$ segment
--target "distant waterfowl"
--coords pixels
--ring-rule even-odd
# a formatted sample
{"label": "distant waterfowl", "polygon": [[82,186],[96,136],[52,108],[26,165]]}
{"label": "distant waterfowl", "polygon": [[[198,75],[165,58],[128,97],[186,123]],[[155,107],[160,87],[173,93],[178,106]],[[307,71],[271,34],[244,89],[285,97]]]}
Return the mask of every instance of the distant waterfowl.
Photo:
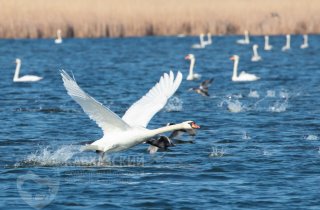
{"label": "distant waterfowl", "polygon": [[239,75],[239,76],[237,75],[239,59],[240,59],[238,55],[235,55],[233,56],[229,59],[234,61],[233,73],[232,77],[232,81],[238,82],[253,81],[260,79],[260,78],[253,74],[247,73],[244,71],[242,71]]}
{"label": "distant waterfowl", "polygon": [[259,56],[258,51],[258,46],[259,45],[255,44],[253,46],[253,55],[251,59],[251,61],[256,62],[256,61],[260,61],[261,60],[261,56]]}
{"label": "distant waterfowl", "polygon": [[204,44],[205,46],[213,44],[212,43],[212,37],[211,33],[207,33],[207,40],[204,41]]}
{"label": "distant waterfowl", "polygon": [[193,44],[191,47],[195,49],[200,49],[205,48],[204,34],[200,34],[199,36],[200,42],[199,44]]}
{"label": "distant waterfowl", "polygon": [[265,43],[264,44],[264,50],[268,51],[272,50],[272,45],[269,44],[269,36],[265,35],[267,36],[264,36]]}
{"label": "distant waterfowl", "polygon": [[57,44],[61,44],[62,42],[61,30],[59,28],[57,31],[57,38],[55,40],[56,45]]}
{"label": "distant waterfowl", "polygon": [[237,40],[237,43],[240,44],[249,44],[250,43],[249,34],[247,30],[245,30],[244,33],[244,39],[241,39]]}
{"label": "distant waterfowl", "polygon": [[286,36],[286,42],[285,46],[282,47],[282,51],[285,51],[290,50],[291,46],[290,48],[290,40],[291,38],[289,34],[287,35]]}
{"label": "distant waterfowl", "polygon": [[208,91],[208,87],[212,84],[213,80],[213,78],[206,80],[202,82],[201,83],[199,86],[199,87],[189,89],[203,96],[208,96],[206,97],[210,96]]}
{"label": "distant waterfowl", "polygon": [[194,70],[195,60],[195,56],[192,54],[188,54],[185,58],[186,60],[190,60],[189,74],[188,75],[186,79],[189,80],[193,80],[202,78],[201,77],[201,75],[196,73],[194,73],[194,72],[193,68]]}
{"label": "distant waterfowl", "polygon": [[306,34],[304,35],[303,36],[303,44],[299,47],[302,49],[308,48],[309,44],[308,46],[308,35]]}
{"label": "distant waterfowl", "polygon": [[169,137],[165,136],[161,136],[158,138],[152,138],[147,140],[146,143],[151,145],[148,148],[149,153],[152,154],[156,153],[159,149],[166,150],[167,150],[168,147],[172,147],[175,146],[174,144]]}
{"label": "distant waterfowl", "polygon": [[[176,145],[174,144],[182,144],[189,143],[193,143],[193,141],[187,141],[178,139],[176,138],[180,136],[184,133],[188,133],[190,136],[194,136],[197,134],[196,133],[195,129],[180,129],[172,132],[169,136],[170,137],[165,136],[161,136],[157,138],[155,137],[150,139],[145,142],[151,145],[147,148],[151,155],[152,154],[156,153],[159,149],[162,150],[166,151],[168,147],[172,147]],[[175,125],[174,123],[169,123],[165,126],[170,126]]]}
{"label": "distant waterfowl", "polygon": [[154,87],[150,89],[148,93],[135,103],[127,110],[122,118],[117,115],[90,96],[81,89],[73,78],[69,76],[66,72],[62,70],[61,75],[66,89],[69,95],[81,106],[84,111],[91,119],[95,121],[102,130],[104,134],[102,138],[88,145],[84,146],[83,151],[90,150],[95,151],[100,154],[100,159],[102,159],[105,153],[122,151],[144,142],[159,134],[176,130],[185,129],[195,129],[200,128],[194,121],[187,121],[174,125],[167,126],[152,130],[145,128],[154,115],[164,107],[168,100],[177,90],[182,80],[182,74],[178,72],[176,78],[171,70],[169,74],[165,73]]}
{"label": "distant waterfowl", "polygon": [[21,60],[17,58],[16,61],[16,67],[13,79],[13,82],[35,82],[40,80],[44,78],[38,76],[32,75],[27,75],[20,77],[19,76],[21,64]]}

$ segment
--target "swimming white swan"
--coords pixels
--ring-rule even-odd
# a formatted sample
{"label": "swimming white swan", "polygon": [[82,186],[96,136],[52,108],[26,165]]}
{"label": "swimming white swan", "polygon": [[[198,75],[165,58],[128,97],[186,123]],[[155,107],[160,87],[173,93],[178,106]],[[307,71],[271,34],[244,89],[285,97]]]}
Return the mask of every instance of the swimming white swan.
{"label": "swimming white swan", "polygon": [[57,44],[61,44],[62,42],[61,30],[59,28],[57,31],[57,38],[55,40],[56,45]]}
{"label": "swimming white swan", "polygon": [[245,35],[244,39],[241,39],[237,40],[237,43],[240,44],[249,44],[250,43],[249,34],[247,30],[244,31],[244,37]]}
{"label": "swimming white swan", "polygon": [[13,79],[13,82],[35,82],[40,80],[44,78],[41,77],[32,75],[27,75],[20,77],[19,76],[21,64],[21,60],[17,58],[16,61],[16,67]]}
{"label": "swimming white swan", "polygon": [[260,61],[262,59],[260,55],[259,57],[258,50],[257,51],[258,47],[258,46],[259,45],[255,44],[253,46],[253,55],[251,59],[251,61],[256,62],[256,61]]}
{"label": "swimming white swan", "polygon": [[206,46],[207,45],[211,45],[212,43],[212,37],[211,33],[207,33],[207,40],[204,41],[204,45]]}
{"label": "swimming white swan", "polygon": [[239,75],[238,77],[237,73],[238,69],[239,57],[238,55],[234,55],[229,59],[234,61],[233,73],[232,77],[232,81],[239,82],[250,81],[254,81],[260,79],[260,78],[253,74],[246,73],[245,71],[242,71]]}
{"label": "swimming white swan", "polygon": [[299,47],[302,49],[308,48],[309,44],[308,46],[308,36],[306,33],[304,36],[303,34],[303,39],[304,41],[302,45]]}
{"label": "swimming white swan", "polygon": [[290,40],[291,38],[289,34],[287,35],[286,36],[286,45],[282,47],[282,51],[285,51],[290,50]]}
{"label": "swimming white swan", "polygon": [[98,152],[102,158],[105,153],[122,151],[144,142],[152,137],[162,133],[182,129],[194,129],[201,128],[192,121],[186,121],[179,124],[171,125],[152,130],[145,128],[154,115],[164,107],[170,97],[176,92],[182,80],[182,75],[179,71],[175,79],[172,70],[169,75],[166,73],[161,77],[159,82],[144,96],[130,107],[121,118],[81,89],[73,78],[70,77],[66,72],[62,70],[61,75],[66,89],[68,93],[82,108],[89,117],[96,122],[98,126],[102,129],[104,134],[102,138],[84,146],[83,150],[90,150]]}
{"label": "swimming white swan", "polygon": [[195,74],[193,70],[195,63],[195,56],[192,54],[188,54],[185,58],[186,60],[190,60],[189,74],[188,75],[186,79],[189,80],[193,80],[202,78],[201,77],[201,75],[196,73]]}
{"label": "swimming white swan", "polygon": [[199,36],[200,40],[200,44],[193,44],[191,47],[195,49],[200,49],[205,48],[204,34],[200,34]]}
{"label": "swimming white swan", "polygon": [[272,50],[272,45],[269,44],[269,36],[265,35],[267,36],[264,36],[265,43],[264,44],[264,50],[268,51]]}

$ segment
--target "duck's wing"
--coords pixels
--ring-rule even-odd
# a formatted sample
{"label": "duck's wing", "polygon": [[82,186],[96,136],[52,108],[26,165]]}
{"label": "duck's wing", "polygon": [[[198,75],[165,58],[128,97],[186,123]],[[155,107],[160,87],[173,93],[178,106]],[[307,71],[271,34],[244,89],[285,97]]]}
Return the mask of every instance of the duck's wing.
{"label": "duck's wing", "polygon": [[64,70],[61,70],[61,74],[63,81],[65,87],[69,95],[81,106],[84,111],[89,117],[90,119],[94,120],[97,124],[103,131],[104,133],[112,131],[122,130],[126,130],[131,127],[118,116],[113,112],[106,107],[101,104],[88,94],[83,91],[78,85],[75,80],[68,75]]}
{"label": "duck's wing", "polygon": [[126,112],[122,118],[126,123],[132,126],[139,126],[146,127],[153,116],[165,106],[168,100],[176,91],[180,85],[182,80],[182,76],[181,72],[178,72],[176,78],[174,78],[174,74],[171,70],[169,74],[166,73],[161,77],[159,82],[145,95],[139,100],[132,105]]}
{"label": "duck's wing", "polygon": [[212,83],[214,79],[212,78],[207,80],[206,80],[201,83],[200,85],[200,89],[204,90],[205,88],[207,91],[208,88]]}

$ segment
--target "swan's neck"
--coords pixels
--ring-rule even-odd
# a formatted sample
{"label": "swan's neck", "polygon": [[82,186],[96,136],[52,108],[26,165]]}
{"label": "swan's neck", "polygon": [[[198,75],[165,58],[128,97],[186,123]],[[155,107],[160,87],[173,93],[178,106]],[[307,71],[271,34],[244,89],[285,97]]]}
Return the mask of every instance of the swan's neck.
{"label": "swan's neck", "polygon": [[235,59],[234,62],[233,70],[233,74],[232,78],[237,78],[237,74],[238,68],[239,59]]}
{"label": "swan's neck", "polygon": [[174,124],[176,125],[171,125],[163,127],[156,129],[150,130],[150,136],[152,137],[160,134],[163,133],[177,130],[184,129],[183,125],[181,124]]}
{"label": "swan's neck", "polygon": [[17,62],[14,76],[13,80],[17,80],[19,78],[19,74],[21,65],[21,62]]}
{"label": "swan's neck", "polygon": [[269,37],[267,36],[265,36],[265,47],[268,47],[269,45]]}
{"label": "swan's neck", "polygon": [[189,71],[189,75],[193,75],[193,70],[195,63],[195,59],[193,58],[194,59],[190,59],[190,64]]}
{"label": "swan's neck", "polygon": [[200,45],[203,46],[204,46],[204,36],[202,35],[200,35]]}
{"label": "swan's neck", "polygon": [[259,56],[258,55],[258,53],[257,48],[253,48],[253,52],[255,57]]}
{"label": "swan's neck", "polygon": [[286,47],[289,48],[290,48],[290,36],[287,36],[286,43]]}
{"label": "swan's neck", "polygon": [[306,35],[302,36],[304,37],[304,45],[307,45],[308,43],[308,36]]}
{"label": "swan's neck", "polygon": [[208,35],[208,43],[211,44],[212,42],[211,35]]}
{"label": "swan's neck", "polygon": [[248,33],[245,33],[245,42],[249,43],[250,42]]}

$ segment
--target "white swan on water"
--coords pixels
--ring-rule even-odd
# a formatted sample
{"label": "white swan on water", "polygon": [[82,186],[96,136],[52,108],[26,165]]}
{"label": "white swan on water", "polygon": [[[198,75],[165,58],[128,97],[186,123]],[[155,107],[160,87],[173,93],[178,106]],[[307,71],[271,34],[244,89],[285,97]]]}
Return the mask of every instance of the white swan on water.
{"label": "white swan on water", "polygon": [[245,35],[244,39],[241,39],[237,40],[237,43],[240,44],[249,44],[250,43],[249,34],[247,30],[244,31],[244,37]]}
{"label": "white swan on water", "polygon": [[264,50],[268,51],[272,50],[272,45],[269,44],[269,36],[265,35],[267,36],[264,36],[265,43],[264,46]]}
{"label": "white swan on water", "polygon": [[55,40],[56,45],[57,44],[61,44],[62,42],[61,30],[59,28],[57,31],[57,38]]}
{"label": "white swan on water", "polygon": [[195,49],[200,49],[205,48],[204,34],[200,34],[199,36],[200,42],[200,44],[193,44],[191,47]]}
{"label": "white swan on water", "polygon": [[291,37],[288,33],[286,36],[286,42],[285,46],[282,47],[282,51],[285,51],[290,50],[291,46],[290,48],[290,43]]}
{"label": "white swan on water", "polygon": [[201,77],[201,75],[196,73],[194,73],[194,72],[193,68],[194,70],[195,60],[195,56],[192,54],[188,54],[185,58],[186,60],[190,60],[189,74],[188,75],[186,79],[189,80],[193,80],[202,78]]}
{"label": "white swan on water", "polygon": [[302,45],[299,47],[302,49],[308,48],[309,44],[308,46],[308,36],[306,33],[304,36],[303,34],[303,39],[304,41]]}
{"label": "white swan on water", "polygon": [[256,44],[254,44],[253,47],[253,57],[252,55],[251,61],[255,62],[258,61],[262,60],[261,56],[258,54],[258,50],[256,49],[258,49],[258,45]]}
{"label": "white swan on water", "polygon": [[213,44],[212,43],[212,37],[211,33],[207,33],[207,40],[204,41],[204,44],[205,46]]}
{"label": "white swan on water", "polygon": [[40,80],[44,78],[38,76],[32,75],[27,75],[20,77],[19,76],[21,65],[21,61],[18,57],[16,60],[16,67],[13,79],[13,82],[35,82]]}
{"label": "white swan on water", "polygon": [[260,79],[260,78],[253,74],[247,73],[244,71],[242,71],[239,75],[239,76],[237,75],[239,59],[240,59],[238,55],[234,55],[229,59],[234,61],[233,73],[232,77],[232,81],[238,82],[253,81]]}
{"label": "white swan on water", "polygon": [[165,132],[183,129],[196,129],[200,127],[192,121],[188,121],[151,130],[146,128],[153,116],[164,107],[168,100],[176,91],[180,85],[182,80],[182,75],[179,71],[175,79],[172,71],[168,74],[166,73],[161,77],[159,82],[144,96],[130,107],[121,118],[109,109],[101,104],[88,94],[83,91],[78,85],[74,79],[69,76],[66,72],[62,70],[61,75],[66,89],[68,93],[82,108],[89,117],[96,122],[99,127],[103,130],[103,136],[102,138],[84,146],[83,150],[90,150],[98,152],[101,156],[102,159],[105,153],[122,151],[144,142],[152,137]]}

